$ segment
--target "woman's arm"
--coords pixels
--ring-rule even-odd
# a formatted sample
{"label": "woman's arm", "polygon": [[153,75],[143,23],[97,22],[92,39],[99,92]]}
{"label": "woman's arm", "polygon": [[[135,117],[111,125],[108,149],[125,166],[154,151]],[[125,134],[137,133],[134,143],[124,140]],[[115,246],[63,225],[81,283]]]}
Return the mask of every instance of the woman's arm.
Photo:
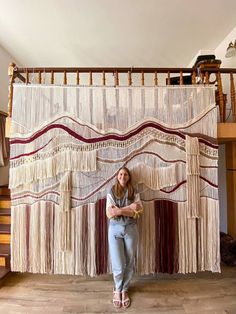
{"label": "woman's arm", "polygon": [[137,211],[141,208],[140,205],[134,202],[135,203],[133,203],[128,206],[127,206],[120,208],[119,209],[120,214],[118,215],[121,215],[130,217],[134,217],[135,213],[135,211]]}
{"label": "woman's arm", "polygon": [[107,195],[106,206],[106,216],[110,219],[115,217],[117,215],[113,214],[115,213],[110,210],[115,207],[116,207],[115,202],[111,195],[111,194],[108,193]]}
{"label": "woman's arm", "polygon": [[114,200],[111,195],[112,194],[108,194],[107,197],[106,210],[106,214],[109,219],[113,218],[117,216],[124,216],[136,218],[140,218],[139,217],[143,212],[142,202],[141,202],[139,194],[135,194],[134,202],[128,206],[123,207],[121,208],[117,207]]}
{"label": "woman's arm", "polygon": [[121,208],[120,209],[120,215],[136,218],[140,218],[138,217],[143,213],[143,209],[142,202],[141,202],[139,193],[136,193],[135,195],[134,202],[128,206]]}

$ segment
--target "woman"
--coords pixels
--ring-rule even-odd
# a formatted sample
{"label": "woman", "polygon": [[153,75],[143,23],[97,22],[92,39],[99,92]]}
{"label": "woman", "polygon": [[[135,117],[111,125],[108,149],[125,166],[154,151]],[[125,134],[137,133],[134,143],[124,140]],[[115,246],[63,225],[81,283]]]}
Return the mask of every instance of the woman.
{"label": "woman", "polygon": [[125,308],[129,307],[130,303],[128,292],[129,285],[133,275],[134,269],[134,260],[138,237],[138,233],[136,220],[143,211],[142,205],[140,199],[139,194],[135,193],[134,189],[131,182],[131,175],[129,171],[126,167],[122,167],[117,174],[116,181],[112,188],[107,195],[106,213],[109,220],[109,228],[108,232],[109,250],[111,259],[113,276],[115,285],[113,293],[113,304],[115,308],[119,308],[122,306]]}

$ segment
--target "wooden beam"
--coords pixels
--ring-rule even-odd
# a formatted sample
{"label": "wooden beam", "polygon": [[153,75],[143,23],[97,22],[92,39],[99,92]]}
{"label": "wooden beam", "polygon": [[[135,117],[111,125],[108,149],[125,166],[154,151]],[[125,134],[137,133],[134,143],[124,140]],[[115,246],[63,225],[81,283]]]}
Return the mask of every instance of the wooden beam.
{"label": "wooden beam", "polygon": [[236,141],[236,123],[218,123],[217,131],[217,135],[218,143],[221,144],[226,143],[232,141]]}
{"label": "wooden beam", "polygon": [[228,232],[235,240],[236,238],[236,141],[234,142],[230,142],[226,144],[226,167],[227,189],[227,214],[228,228]]}

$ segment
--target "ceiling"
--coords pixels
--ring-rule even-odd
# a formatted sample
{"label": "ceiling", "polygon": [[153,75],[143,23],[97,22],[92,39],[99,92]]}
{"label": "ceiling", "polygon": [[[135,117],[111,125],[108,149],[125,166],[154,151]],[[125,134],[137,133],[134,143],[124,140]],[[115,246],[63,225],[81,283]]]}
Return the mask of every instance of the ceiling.
{"label": "ceiling", "polygon": [[0,45],[12,55],[18,63],[24,66],[144,66],[160,67],[165,66],[171,67],[187,66],[200,49],[214,50],[236,25],[236,0],[170,0],[80,0],[0,0]]}

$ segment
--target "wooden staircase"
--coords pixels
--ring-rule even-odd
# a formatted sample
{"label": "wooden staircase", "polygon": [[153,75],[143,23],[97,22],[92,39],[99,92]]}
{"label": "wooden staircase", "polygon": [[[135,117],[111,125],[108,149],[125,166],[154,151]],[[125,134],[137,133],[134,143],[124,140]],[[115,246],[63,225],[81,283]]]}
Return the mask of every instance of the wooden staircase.
{"label": "wooden staircase", "polygon": [[0,280],[7,275],[10,271],[10,251],[11,229],[11,210],[10,191],[8,187],[3,186],[5,187],[0,187]]}

